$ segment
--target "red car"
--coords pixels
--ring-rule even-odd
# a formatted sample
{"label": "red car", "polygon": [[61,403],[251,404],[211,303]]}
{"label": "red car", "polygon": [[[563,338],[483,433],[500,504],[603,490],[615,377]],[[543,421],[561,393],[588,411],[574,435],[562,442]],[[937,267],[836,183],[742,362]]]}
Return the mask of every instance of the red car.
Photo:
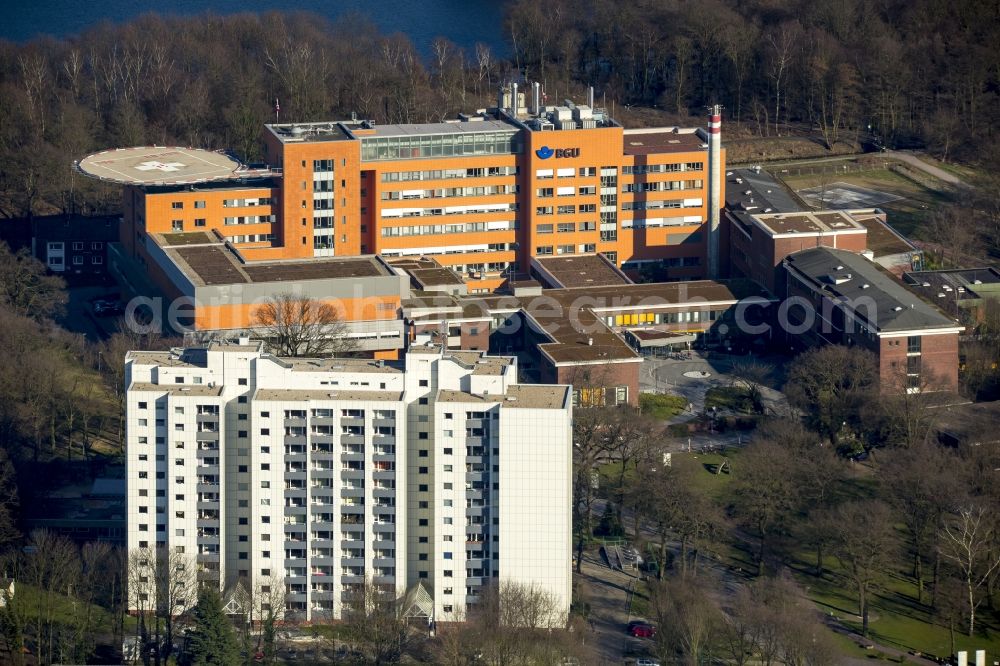
{"label": "red car", "polygon": [[657,630],[651,625],[642,623],[638,623],[629,627],[630,636],[642,638],[651,638],[655,636]]}

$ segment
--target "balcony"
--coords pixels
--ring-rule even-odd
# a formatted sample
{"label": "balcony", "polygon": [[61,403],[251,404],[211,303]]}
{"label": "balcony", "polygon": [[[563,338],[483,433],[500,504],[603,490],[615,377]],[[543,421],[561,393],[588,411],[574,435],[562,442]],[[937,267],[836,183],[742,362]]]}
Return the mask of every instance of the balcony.
{"label": "balcony", "polygon": [[376,428],[383,427],[395,427],[397,423],[395,418],[377,418],[372,421],[372,426]]}
{"label": "balcony", "polygon": [[373,512],[375,516],[395,516],[396,514],[395,506],[384,506],[376,505]]}
{"label": "balcony", "polygon": [[356,584],[363,584],[365,581],[365,577],[362,575],[342,574],[340,578],[341,585]]}
{"label": "balcony", "polygon": [[310,563],[315,566],[327,566],[332,567],[335,563],[335,558],[332,556],[314,556],[310,558]]}
{"label": "balcony", "polygon": [[358,451],[356,452],[342,453],[340,458],[343,463],[358,462],[363,462],[365,459],[365,455],[363,451]]}
{"label": "balcony", "polygon": [[362,416],[341,416],[341,425],[347,427],[365,427],[365,418]]}
{"label": "balcony", "polygon": [[365,488],[362,486],[349,486],[347,487],[341,487],[340,494],[341,498],[346,498],[365,497]]}
{"label": "balcony", "polygon": [[465,442],[467,447],[475,447],[480,448],[487,444],[488,444],[488,438],[481,436],[467,436]]}
{"label": "balcony", "polygon": [[210,562],[216,562],[216,563],[220,561],[220,554],[217,552],[207,552],[205,553],[198,553],[196,557],[196,561],[200,563]]}
{"label": "balcony", "polygon": [[362,434],[342,434],[340,437],[340,443],[343,445],[364,445],[365,441],[365,436]]}
{"label": "balcony", "polygon": [[207,458],[217,458],[219,451],[219,446],[208,446],[210,447],[199,448],[196,453],[197,459],[201,460]]}
{"label": "balcony", "polygon": [[380,488],[376,487],[372,489],[372,495],[376,498],[396,498],[396,490],[393,488]]}
{"label": "balcony", "polygon": [[197,442],[212,442],[217,444],[219,441],[220,432],[216,431],[198,431],[195,438]]}
{"label": "balcony", "polygon": [[373,478],[376,480],[395,480],[395,470],[380,470],[376,469],[373,473]]}
{"label": "balcony", "polygon": [[200,529],[205,528],[219,528],[220,524],[219,518],[201,518],[199,517],[196,522],[196,526]]}
{"label": "balcony", "polygon": [[364,557],[341,557],[340,564],[345,567],[355,567],[363,570],[365,563]]}
{"label": "balcony", "polygon": [[197,510],[201,511],[206,510],[218,510],[220,507],[219,501],[217,500],[200,500],[196,502],[196,506]]}
{"label": "balcony", "polygon": [[381,523],[377,522],[372,524],[373,532],[378,533],[395,533],[396,527],[395,523]]}
{"label": "balcony", "polygon": [[314,445],[331,445],[335,444],[335,435],[331,433],[313,433],[311,436],[311,440]]}
{"label": "balcony", "polygon": [[284,427],[289,428],[304,428],[306,424],[306,420],[305,416],[296,416],[294,417],[285,417],[283,423]]}
{"label": "balcony", "polygon": [[376,567],[395,567],[395,558],[379,557],[373,558],[373,565]]}
{"label": "balcony", "polygon": [[220,490],[220,484],[217,482],[201,482],[199,481],[196,485],[196,491],[199,493],[218,493]]}
{"label": "balcony", "polygon": [[200,534],[197,538],[198,545],[219,545],[220,541],[220,538],[218,534],[213,535],[207,535],[201,536]]}
{"label": "balcony", "polygon": [[307,443],[307,439],[305,434],[297,434],[295,435],[285,435],[283,443],[287,446],[302,446],[304,450],[304,448]]}
{"label": "balcony", "polygon": [[311,420],[311,424],[315,426],[332,426],[336,425],[334,416],[313,416]]}

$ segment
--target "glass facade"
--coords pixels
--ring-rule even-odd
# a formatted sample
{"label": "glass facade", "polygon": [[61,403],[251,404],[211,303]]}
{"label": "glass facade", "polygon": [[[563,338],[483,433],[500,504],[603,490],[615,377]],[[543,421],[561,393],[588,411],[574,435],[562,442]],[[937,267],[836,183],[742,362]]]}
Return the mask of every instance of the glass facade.
{"label": "glass facade", "polygon": [[516,132],[478,132],[420,135],[397,137],[362,137],[361,156],[362,161],[369,161],[428,158],[437,157],[513,154],[521,152],[521,145]]}

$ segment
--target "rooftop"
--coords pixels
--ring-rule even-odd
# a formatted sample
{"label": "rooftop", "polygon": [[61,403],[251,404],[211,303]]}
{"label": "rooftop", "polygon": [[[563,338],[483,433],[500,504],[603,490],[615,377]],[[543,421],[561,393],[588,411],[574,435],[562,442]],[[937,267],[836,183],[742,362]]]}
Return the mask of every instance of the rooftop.
{"label": "rooftop", "polygon": [[817,288],[881,332],[943,328],[962,328],[958,324],[905,288],[876,265],[861,255],[852,252],[824,247],[817,247],[794,253],[785,259],[784,264],[808,279]]}
{"label": "rooftop", "polygon": [[492,132],[508,132],[512,134],[517,132],[519,128],[513,124],[502,120],[478,116],[466,121],[454,121],[448,122],[374,125],[372,134],[364,134],[361,138],[373,136],[379,138],[447,134],[462,134]]}
{"label": "rooftop", "polygon": [[973,299],[978,299],[983,295],[979,292],[996,292],[1000,286],[1000,271],[989,267],[971,269],[960,269],[933,271],[919,271],[904,273],[904,280],[915,290],[931,300],[951,301]]}
{"label": "rooftop", "polygon": [[504,400],[500,405],[505,408],[561,409],[566,403],[571,386],[561,385],[535,385],[519,384],[509,386]]}
{"label": "rooftop", "polygon": [[210,386],[205,384],[197,385],[183,384],[185,385],[170,385],[139,382],[133,382],[130,388],[133,391],[142,391],[166,393],[183,396],[211,397],[220,396],[223,390],[223,386]]}
{"label": "rooftop", "polygon": [[587,255],[573,255],[554,257],[536,257],[532,261],[540,276],[554,288],[593,286],[607,286],[633,284],[630,279],[602,255],[591,254]]}
{"label": "rooftop", "polygon": [[764,170],[750,169],[735,169],[726,173],[725,195],[727,208],[733,211],[742,210],[753,213],[783,213],[800,212],[805,208],[783,184],[779,183],[771,174]]}
{"label": "rooftop", "polygon": [[853,219],[851,215],[844,211],[836,211],[812,212],[804,211],[796,213],[753,214],[758,226],[774,235],[794,234],[811,235],[817,234],[824,235],[840,233],[865,233],[865,227]]}
{"label": "rooftop", "polygon": [[539,349],[555,363],[630,362],[638,358],[637,354],[621,337],[605,324],[604,317],[609,313],[633,310],[639,307],[652,311],[683,307],[689,309],[708,308],[712,304],[727,306],[744,298],[764,295],[762,288],[750,281],[741,279],[724,281],[701,281],[576,287],[544,290],[541,296],[462,296],[421,293],[403,302],[405,317],[418,322],[454,321],[458,319],[483,320],[498,312],[524,312],[553,342],[539,344]]}
{"label": "rooftop", "polygon": [[404,369],[396,362],[381,362],[377,360],[346,358],[316,359],[296,358],[280,358],[279,363],[297,372],[337,372],[360,373],[393,374],[402,374]]}
{"label": "rooftop", "polygon": [[401,392],[394,392],[383,390],[339,390],[335,388],[328,389],[258,389],[255,393],[254,400],[273,401],[301,401],[308,400],[315,401],[338,400],[390,402],[400,402],[403,396]]}
{"label": "rooftop", "polygon": [[326,279],[340,279],[388,276],[393,274],[386,265],[374,256],[327,258],[310,258],[299,260],[262,261],[244,262],[235,249],[220,242],[212,236],[204,232],[179,234],[163,234],[155,237],[166,253],[196,286],[204,286]]}
{"label": "rooftop", "polygon": [[649,130],[625,130],[623,147],[625,155],[643,155],[682,152],[704,152],[707,148],[707,142],[695,130],[675,128],[657,128]]}
{"label": "rooftop", "polygon": [[284,143],[297,142],[325,142],[354,140],[342,123],[335,121],[326,121],[328,122],[264,124],[266,128],[277,138]]}
{"label": "rooftop", "polygon": [[889,226],[882,218],[884,214],[879,210],[863,211],[850,210],[849,213],[856,222],[867,229],[867,248],[873,252],[876,257],[914,252],[916,248],[908,241]]}
{"label": "rooftop", "polygon": [[179,185],[230,179],[240,167],[240,163],[223,153],[194,148],[147,146],[143,147],[122,148],[103,151],[86,156],[74,165],[83,173],[100,180],[122,184],[145,185]]}

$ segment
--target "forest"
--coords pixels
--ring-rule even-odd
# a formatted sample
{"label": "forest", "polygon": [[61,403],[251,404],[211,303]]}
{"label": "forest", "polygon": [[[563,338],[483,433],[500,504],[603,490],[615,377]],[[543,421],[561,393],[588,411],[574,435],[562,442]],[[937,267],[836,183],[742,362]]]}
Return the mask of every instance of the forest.
{"label": "forest", "polygon": [[[554,0],[544,3],[517,0],[508,4],[503,31],[510,58],[481,44],[467,51],[438,38],[425,59],[402,34],[383,35],[365,18],[351,15],[334,23],[310,14],[282,13],[165,17],[151,14],[121,25],[103,23],[73,38],[0,44],[0,218],[69,211],[102,212],[118,208],[118,190],[79,177],[71,168],[72,160],[97,149],[140,144],[178,144],[230,150],[249,163],[260,158],[258,139],[261,124],[273,119],[276,100],[284,122],[363,116],[381,122],[425,122],[490,105],[498,83],[520,77],[543,81],[548,101],[582,97],[585,86],[594,85],[598,99],[627,123],[651,122],[701,124],[706,104],[723,103],[728,136],[779,137],[807,133],[830,148],[839,142],[927,148],[940,157],[990,166],[999,162],[1000,80],[1000,7],[971,0],[866,1],[862,0],[642,0],[625,4],[602,0]],[[650,115],[634,114],[636,107],[658,110]]]}

